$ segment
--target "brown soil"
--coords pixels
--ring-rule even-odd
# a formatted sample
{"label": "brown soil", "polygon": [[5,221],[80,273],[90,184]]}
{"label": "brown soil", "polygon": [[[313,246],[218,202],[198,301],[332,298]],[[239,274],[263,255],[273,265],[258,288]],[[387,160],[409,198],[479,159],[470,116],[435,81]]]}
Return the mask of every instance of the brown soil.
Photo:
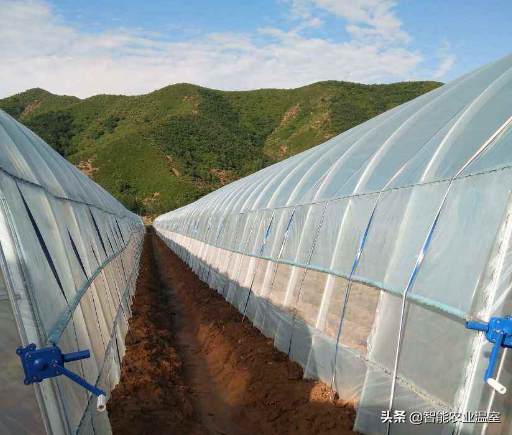
{"label": "brown soil", "polygon": [[32,111],[39,107],[41,103],[41,101],[36,101],[26,106],[23,111],[20,117],[22,119]]}
{"label": "brown soil", "polygon": [[153,195],[151,195],[147,197],[142,200],[143,204],[147,206],[153,204],[156,200],[161,194],[161,193],[157,191],[158,192],[154,192]]}
{"label": "brown soil", "polygon": [[216,169],[212,168],[211,170],[210,168],[210,173],[219,179],[221,185],[223,186],[230,183],[236,179],[236,176],[232,170],[226,170]]}
{"label": "brown soil", "polygon": [[304,380],[302,368],[273,347],[273,343],[247,322],[242,322],[242,316],[214,291],[209,288],[151,231],[146,237],[138,285],[130,327],[135,343],[128,341],[127,352],[122,364],[121,382],[113,392],[108,404],[109,415],[114,435],[147,434],[224,434],[228,435],[255,434],[261,435],[288,434],[298,435],[315,434],[353,434],[354,410],[342,400],[330,400],[331,392],[327,385],[318,381]]}
{"label": "brown soil", "polygon": [[94,167],[93,168],[93,163],[96,156],[93,157],[87,160],[83,161],[76,165],[75,166],[85,175],[92,179],[94,175],[94,173],[99,171],[99,169]]}
{"label": "brown soil", "polygon": [[288,109],[288,110],[284,115],[281,121],[280,126],[284,125],[289,119],[295,119],[297,114],[300,107],[300,106],[301,105],[297,104]]}
{"label": "brown soil", "polygon": [[121,382],[114,390],[108,403],[109,417],[114,433],[126,435],[167,433],[178,434],[201,433],[202,426],[192,419],[193,411],[182,370],[182,360],[177,350],[177,340],[173,332],[174,327],[173,314],[168,307],[168,295],[158,273],[153,253],[152,236],[146,236],[137,287],[136,297],[132,309],[133,316],[130,320],[130,329],[131,337],[127,337],[127,350],[122,363]]}
{"label": "brown soil", "polygon": [[167,163],[169,168],[176,177],[180,177],[181,175],[179,171],[174,166],[173,168],[172,156],[168,155],[166,155]]}

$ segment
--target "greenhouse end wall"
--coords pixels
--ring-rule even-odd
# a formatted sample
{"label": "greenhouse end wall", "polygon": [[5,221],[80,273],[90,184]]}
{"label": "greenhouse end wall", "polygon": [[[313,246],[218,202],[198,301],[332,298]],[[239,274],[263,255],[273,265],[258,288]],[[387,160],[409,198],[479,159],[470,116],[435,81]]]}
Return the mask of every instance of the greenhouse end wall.
{"label": "greenhouse end wall", "polygon": [[[511,300],[512,258],[509,254],[512,231],[512,105],[512,56],[508,56],[379,116],[309,150],[221,188],[193,203],[155,219],[156,232],[198,275],[272,339],[277,347],[304,366],[306,376],[324,380],[344,398],[356,402],[357,416],[355,429],[366,434],[508,434],[511,417],[506,397],[498,394],[482,381],[491,346],[482,334],[466,329],[466,320],[488,321],[491,317],[509,314]],[[383,423],[382,410],[454,415],[453,420],[440,424]],[[501,351],[497,376],[502,384],[511,387],[512,364],[508,352]],[[468,421],[456,417],[483,411],[500,411],[502,424]]]}

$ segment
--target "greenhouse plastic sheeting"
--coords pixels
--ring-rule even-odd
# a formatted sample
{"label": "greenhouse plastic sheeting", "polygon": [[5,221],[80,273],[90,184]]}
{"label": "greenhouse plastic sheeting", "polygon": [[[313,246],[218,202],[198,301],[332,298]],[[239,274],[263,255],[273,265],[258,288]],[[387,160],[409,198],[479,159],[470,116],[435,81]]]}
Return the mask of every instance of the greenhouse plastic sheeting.
{"label": "greenhouse plastic sheeting", "polygon": [[16,352],[17,347],[34,343],[39,348],[56,345],[65,353],[89,349],[91,358],[68,364],[69,369],[109,394],[119,380],[121,360],[125,351],[124,339],[127,331],[136,282],[144,232],[143,222],[53,150],[37,136],[5,113],[0,111],[0,395],[0,434],[110,434],[111,430],[107,414],[96,411],[96,398],[77,384],[62,376],[26,386],[21,361]]}
{"label": "greenhouse plastic sheeting", "polygon": [[[512,56],[508,56],[376,117],[316,147],[221,188],[194,203],[158,217],[154,225],[159,236],[206,281],[275,342],[276,346],[302,365],[308,378],[320,378],[357,406],[356,430],[368,434],[483,434],[509,434],[512,411],[505,396],[497,394],[482,381],[491,346],[480,333],[464,328],[466,319],[485,321],[510,312],[512,268],[511,242],[512,228]],[[439,424],[383,423],[381,411],[393,411],[446,413],[455,417]],[[498,381],[512,388],[512,363],[509,353],[500,352]],[[500,411],[502,424],[468,422],[477,411]]]}

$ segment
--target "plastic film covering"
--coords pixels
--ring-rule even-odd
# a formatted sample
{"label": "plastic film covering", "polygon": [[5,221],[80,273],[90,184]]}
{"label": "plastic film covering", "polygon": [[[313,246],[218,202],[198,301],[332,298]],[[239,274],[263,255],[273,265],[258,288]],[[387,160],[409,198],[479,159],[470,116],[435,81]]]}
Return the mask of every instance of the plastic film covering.
{"label": "plastic film covering", "polygon": [[111,434],[107,413],[96,412],[96,397],[65,377],[59,377],[28,386],[23,383],[24,376],[20,360],[15,353],[17,347],[35,343],[39,348],[56,344],[66,353],[88,349],[92,357],[68,365],[70,369],[109,394],[119,380],[121,360],[125,351],[124,341],[128,328],[144,234],[144,225],[140,218],[130,212],[109,194],[70,164],[33,133],[0,110],[0,331],[2,371],[0,389],[2,396],[11,398],[0,402],[0,434]]}
{"label": "plastic film covering", "polygon": [[[187,206],[156,218],[155,227],[160,237],[206,281],[236,307],[282,350],[304,367],[306,377],[320,378],[357,406],[356,430],[368,434],[459,434],[509,434],[511,417],[507,396],[496,395],[482,380],[491,345],[480,335],[464,328],[466,319],[488,320],[511,312],[512,246],[511,156],[512,118],[512,56],[508,56],[379,116],[316,147],[224,187]],[[382,421],[382,411],[469,413],[494,410],[502,413],[502,424],[469,424],[454,420],[414,427],[410,422],[394,424]],[[501,353],[497,380],[512,388],[510,351]]]}

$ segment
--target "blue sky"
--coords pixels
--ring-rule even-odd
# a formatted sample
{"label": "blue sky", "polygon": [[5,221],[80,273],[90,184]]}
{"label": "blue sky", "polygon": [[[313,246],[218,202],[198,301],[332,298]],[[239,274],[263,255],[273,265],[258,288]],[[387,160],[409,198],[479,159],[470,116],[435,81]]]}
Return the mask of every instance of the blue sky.
{"label": "blue sky", "polygon": [[0,85],[0,97],[38,86],[59,94],[69,94],[85,97],[100,93],[141,94],[176,82],[189,82],[220,89],[251,89],[265,87],[289,88],[329,79],[374,83],[382,83],[415,79],[448,81],[510,53],[512,45],[512,32],[508,31],[512,17],[509,0],[241,0],[236,2],[224,0],[153,1],[45,0],[0,0],[0,73],[3,79]]}

